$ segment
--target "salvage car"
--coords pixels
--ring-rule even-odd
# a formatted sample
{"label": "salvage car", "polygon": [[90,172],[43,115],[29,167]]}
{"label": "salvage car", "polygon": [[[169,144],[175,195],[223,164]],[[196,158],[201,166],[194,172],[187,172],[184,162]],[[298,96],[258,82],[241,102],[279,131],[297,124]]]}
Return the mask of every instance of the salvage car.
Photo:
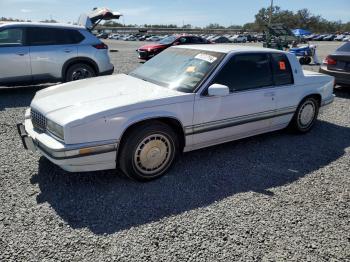
{"label": "salvage car", "polygon": [[143,60],[147,60],[153,57],[171,46],[190,44],[207,44],[211,43],[211,42],[201,37],[194,36],[178,35],[173,35],[163,39],[157,43],[153,44],[145,45],[137,49],[139,59]]}
{"label": "salvage car", "polygon": [[319,70],[319,72],[325,74],[330,75],[335,77],[335,83],[342,86],[350,86],[350,42],[344,44],[340,47],[332,54],[326,57],[323,62]]}
{"label": "salvage car", "polygon": [[53,163],[70,172],[81,172],[120,168],[125,174],[136,180],[147,181],[158,178],[167,173],[178,154],[238,139],[289,127],[300,133],[305,133],[311,130],[315,123],[320,109],[333,102],[333,77],[303,70],[294,55],[276,50],[250,47],[225,45],[190,45],[169,48],[130,73],[85,80],[58,85],[37,92],[25,114],[24,124],[18,124],[18,130],[25,148],[33,151],[37,150]]}

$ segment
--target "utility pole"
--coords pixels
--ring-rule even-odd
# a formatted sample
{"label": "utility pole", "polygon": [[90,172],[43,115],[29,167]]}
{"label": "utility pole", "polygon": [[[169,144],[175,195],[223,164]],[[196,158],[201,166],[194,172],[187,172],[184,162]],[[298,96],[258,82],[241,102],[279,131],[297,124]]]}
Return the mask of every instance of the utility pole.
{"label": "utility pole", "polygon": [[269,19],[266,32],[266,37],[265,35],[266,39],[266,43],[264,43],[264,47],[270,48],[271,46],[271,40],[270,29],[272,21],[273,9],[273,0],[271,0],[271,4],[269,12]]}
{"label": "utility pole", "polygon": [[269,18],[269,26],[270,26],[272,22],[273,8],[273,0],[271,0],[271,4]]}

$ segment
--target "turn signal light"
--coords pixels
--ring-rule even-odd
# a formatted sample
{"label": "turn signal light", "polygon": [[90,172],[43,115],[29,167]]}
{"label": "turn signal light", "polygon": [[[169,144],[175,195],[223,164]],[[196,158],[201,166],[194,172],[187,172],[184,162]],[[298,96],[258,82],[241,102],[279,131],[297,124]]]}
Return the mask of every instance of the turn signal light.
{"label": "turn signal light", "polygon": [[337,63],[337,61],[329,56],[328,56],[324,59],[323,63],[329,65],[336,65]]}

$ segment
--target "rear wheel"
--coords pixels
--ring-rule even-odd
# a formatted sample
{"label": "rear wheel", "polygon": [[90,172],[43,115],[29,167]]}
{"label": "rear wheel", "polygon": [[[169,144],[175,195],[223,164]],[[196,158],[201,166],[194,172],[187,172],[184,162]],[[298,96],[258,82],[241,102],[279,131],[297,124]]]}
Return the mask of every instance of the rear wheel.
{"label": "rear wheel", "polygon": [[289,126],[293,129],[292,130],[298,133],[306,133],[310,131],[314,125],[317,119],[319,111],[319,104],[317,100],[314,98],[311,97],[304,99],[298,107],[292,120]]}
{"label": "rear wheel", "polygon": [[79,80],[80,80],[89,78],[97,76],[93,68],[90,66],[86,64],[82,63],[77,63],[79,64],[75,64],[69,67],[66,74],[66,82],[74,81]]}
{"label": "rear wheel", "polygon": [[164,175],[171,167],[178,152],[179,144],[176,134],[169,126],[159,122],[155,122],[146,124],[139,126],[128,133],[122,145],[118,160],[121,170],[128,176],[139,181],[150,181],[158,178]]}

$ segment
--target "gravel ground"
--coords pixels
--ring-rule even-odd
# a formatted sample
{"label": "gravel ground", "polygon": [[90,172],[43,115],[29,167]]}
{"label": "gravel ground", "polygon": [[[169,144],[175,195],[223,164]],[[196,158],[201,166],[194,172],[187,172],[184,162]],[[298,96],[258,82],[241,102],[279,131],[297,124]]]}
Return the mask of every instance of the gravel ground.
{"label": "gravel ground", "polygon": [[[306,135],[296,136],[283,131],[259,136],[185,154],[166,177],[150,183],[142,184],[131,181],[110,171],[81,174],[69,174],[37,155],[32,155],[25,152],[17,135],[15,124],[23,119],[24,110],[28,106],[36,91],[44,86],[0,90],[0,261],[189,261],[350,261],[350,90],[337,89],[335,103],[320,118],[313,131]],[[111,49],[119,49],[112,56],[117,72],[127,72],[139,65],[134,52],[139,43],[116,42],[111,44]],[[321,45],[322,57],[336,47]]]}

